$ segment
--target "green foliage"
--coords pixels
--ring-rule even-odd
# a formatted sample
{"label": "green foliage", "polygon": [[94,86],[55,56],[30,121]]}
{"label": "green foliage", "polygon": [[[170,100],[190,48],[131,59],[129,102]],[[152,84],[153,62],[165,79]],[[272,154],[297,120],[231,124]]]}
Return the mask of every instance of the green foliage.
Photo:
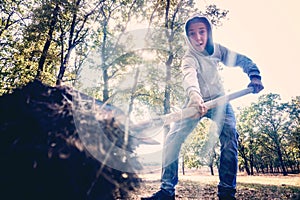
{"label": "green foliage", "polygon": [[23,51],[19,47],[23,40],[22,30],[26,25],[28,21],[28,11],[31,5],[30,2],[5,0],[0,2],[0,59],[0,95],[6,92],[11,92],[14,88],[22,86],[30,80],[32,75],[31,72],[31,68],[27,65],[26,60],[19,56]]}
{"label": "green foliage", "polygon": [[275,170],[281,172],[286,176],[288,169],[292,172],[299,171],[299,133],[297,129],[299,130],[299,108],[297,104],[297,98],[288,103],[281,102],[280,94],[268,94],[260,96],[258,103],[254,103],[249,107],[242,109],[238,118],[238,130],[240,133],[240,147],[245,148],[240,150],[240,154],[242,158],[244,166],[248,165],[247,160],[250,162],[251,168],[255,168],[257,172],[274,172]]}
{"label": "green foliage", "polygon": [[[89,28],[87,25],[91,24],[90,19],[94,19],[94,11],[99,5],[99,1],[87,2],[83,0],[73,1],[74,2],[64,1],[1,1],[1,9],[2,7],[0,36],[1,46],[0,53],[3,57],[0,62],[1,70],[0,78],[1,93],[10,91],[14,88],[19,87],[34,79],[37,73],[39,67],[42,71],[40,78],[46,83],[53,85],[57,81],[59,73],[60,80],[67,82],[76,80],[82,61],[78,58],[85,59],[84,55],[87,50],[82,43],[88,42],[84,40],[87,35]],[[82,56],[74,56],[76,59],[71,58],[72,50],[78,46],[77,54]],[[58,12],[54,12],[58,5]],[[49,47],[45,48],[48,41]],[[43,56],[45,60],[40,62]],[[52,20],[57,17],[56,21]],[[53,30],[50,35],[51,28]]]}
{"label": "green foliage", "polygon": [[216,124],[212,121],[207,118],[202,119],[193,132],[187,139],[184,144],[181,151],[181,155],[183,156],[185,164],[188,168],[199,168],[202,166],[214,166],[218,163],[219,155],[219,151],[218,149],[219,145],[217,133],[217,129]]}

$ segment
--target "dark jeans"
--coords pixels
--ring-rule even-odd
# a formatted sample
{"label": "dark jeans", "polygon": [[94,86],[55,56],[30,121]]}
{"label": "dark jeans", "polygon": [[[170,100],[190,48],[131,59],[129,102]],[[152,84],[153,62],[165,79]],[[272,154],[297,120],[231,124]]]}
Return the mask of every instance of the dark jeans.
{"label": "dark jeans", "polygon": [[[236,119],[232,108],[230,104],[229,104],[212,109],[210,109],[204,117],[207,117],[213,120],[217,124],[219,131],[216,138],[219,138],[221,146],[220,164],[219,171],[219,177],[220,181],[218,187],[218,196],[229,196],[234,197],[235,193],[238,156],[238,134],[236,130]],[[189,118],[176,123],[172,127],[166,138],[164,143],[162,167],[161,189],[167,192],[172,196],[175,192],[175,187],[178,182],[178,159],[181,147],[182,144],[190,133],[194,130],[201,118],[197,119]],[[210,131],[210,134],[215,134]]]}

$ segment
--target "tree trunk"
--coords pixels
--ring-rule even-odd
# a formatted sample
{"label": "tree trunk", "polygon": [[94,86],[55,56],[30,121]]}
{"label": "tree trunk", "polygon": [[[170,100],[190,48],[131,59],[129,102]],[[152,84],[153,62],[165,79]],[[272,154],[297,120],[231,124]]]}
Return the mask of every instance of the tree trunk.
{"label": "tree trunk", "polygon": [[239,145],[240,148],[239,148],[241,156],[244,161],[244,166],[248,176],[249,174],[250,176],[250,169],[249,171],[248,161],[245,151],[245,147],[240,140]]}
{"label": "tree trunk", "polygon": [[102,47],[101,51],[102,61],[102,67],[103,85],[104,85],[103,88],[102,94],[103,92],[103,101],[105,102],[109,99],[108,84],[109,77],[108,74],[108,66],[104,63],[106,63],[106,51],[107,33],[107,21],[105,21],[103,27],[103,34]]}
{"label": "tree trunk", "polygon": [[274,169],[272,164],[270,164],[270,172],[273,173],[274,173]]}
{"label": "tree trunk", "polygon": [[[74,12],[72,19],[71,27],[69,33],[68,49],[66,54],[64,58],[61,62],[61,64],[58,76],[57,78],[56,85],[61,85],[62,80],[64,76],[64,74],[66,69],[69,65],[70,56],[73,49],[75,48],[76,44],[76,38],[74,39],[75,28],[76,24],[77,16],[77,12]],[[81,0],[77,0],[75,5],[76,7],[77,10],[79,5],[80,4]],[[63,45],[62,46],[62,50],[61,52],[63,57],[64,52]],[[63,41],[61,41],[62,43],[63,44]]]}
{"label": "tree trunk", "polygon": [[277,151],[278,156],[282,171],[283,175],[286,176],[287,174],[286,168],[284,164],[283,158],[282,157],[282,153],[279,147]]}
{"label": "tree trunk", "polygon": [[[164,107],[164,114],[166,114],[170,113],[170,105],[171,87],[170,83],[171,79],[171,65],[173,61],[173,58],[172,51],[170,48],[169,51],[170,52],[167,60],[165,63],[166,70],[165,85],[164,102],[163,100]],[[170,28],[169,25],[169,16],[170,4],[170,0],[167,0],[166,2],[165,15],[165,26],[166,30]],[[165,33],[167,39],[168,38],[169,43],[173,41],[173,39],[167,30]],[[169,131],[169,126],[166,126],[164,132],[164,139]],[[170,47],[172,46],[170,45],[169,45]],[[171,28],[172,30],[172,27]]]}
{"label": "tree trunk", "polygon": [[214,176],[214,172],[213,165],[209,165],[210,169],[211,175]]}
{"label": "tree trunk", "polygon": [[41,79],[41,77],[43,70],[45,62],[47,57],[48,51],[50,47],[52,41],[54,29],[57,22],[58,17],[59,7],[58,3],[56,3],[56,6],[53,11],[53,16],[50,25],[47,39],[44,46],[41,57],[40,58],[38,65],[38,69],[36,77],[36,79]]}
{"label": "tree trunk", "polygon": [[62,63],[61,64],[59,72],[56,83],[56,85],[61,85],[62,79],[64,75],[66,69],[69,64],[70,57],[72,50],[74,47],[73,46],[69,47],[69,48],[65,57]]}
{"label": "tree trunk", "polygon": [[[166,67],[165,87],[164,102],[163,100],[164,106],[164,114],[166,114],[170,113],[170,104],[171,88],[170,84],[171,78],[171,64],[173,60],[173,56],[171,55],[169,55],[169,57],[165,65]],[[165,126],[164,131],[164,138],[165,138],[170,129],[169,126]]]}
{"label": "tree trunk", "polygon": [[252,170],[252,174],[250,172],[249,166],[248,165],[248,161],[246,157],[244,159],[244,166],[247,173],[247,175],[251,175],[253,175],[253,171]]}
{"label": "tree trunk", "polygon": [[109,97],[108,86],[109,88],[108,83],[108,74],[107,70],[103,70],[103,79],[104,83],[103,94],[103,100],[104,102],[108,101]]}
{"label": "tree trunk", "polygon": [[182,157],[182,174],[185,175],[185,167],[184,154]]}
{"label": "tree trunk", "polygon": [[251,152],[250,157],[250,175],[254,175],[254,166],[253,155]]}
{"label": "tree trunk", "polygon": [[254,140],[250,139],[249,150],[250,154],[249,152],[250,156],[249,154],[250,159],[249,157],[250,161],[250,175],[254,175],[254,168],[253,170],[254,166],[254,160],[253,151],[254,153],[253,146],[253,141]]}

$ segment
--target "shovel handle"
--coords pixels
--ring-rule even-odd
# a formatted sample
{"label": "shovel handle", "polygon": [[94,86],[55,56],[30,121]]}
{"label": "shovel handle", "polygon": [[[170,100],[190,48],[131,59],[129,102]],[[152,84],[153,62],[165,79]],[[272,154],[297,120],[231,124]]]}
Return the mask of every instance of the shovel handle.
{"label": "shovel handle", "polygon": [[[134,130],[146,128],[160,125],[168,125],[174,122],[184,119],[189,118],[197,114],[198,110],[194,107],[188,107],[176,112],[171,113],[153,118],[153,119],[140,122],[131,126],[130,129]],[[230,101],[235,99],[246,95],[253,92],[254,89],[252,87],[248,87],[248,88],[241,90],[228,94],[225,95],[204,103],[208,109],[209,109],[225,104]]]}

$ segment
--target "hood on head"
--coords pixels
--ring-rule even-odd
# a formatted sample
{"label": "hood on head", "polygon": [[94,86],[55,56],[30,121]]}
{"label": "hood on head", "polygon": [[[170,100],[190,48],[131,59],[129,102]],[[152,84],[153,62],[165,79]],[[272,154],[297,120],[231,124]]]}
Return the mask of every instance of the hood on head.
{"label": "hood on head", "polygon": [[188,27],[189,27],[191,23],[196,22],[202,22],[207,26],[208,32],[208,39],[207,44],[205,48],[208,54],[211,55],[212,55],[214,51],[214,47],[212,35],[212,26],[210,20],[206,17],[202,15],[198,14],[196,14],[188,19],[185,24],[185,35],[187,39],[187,41],[189,45],[192,49],[194,49],[191,44],[188,38]]}

